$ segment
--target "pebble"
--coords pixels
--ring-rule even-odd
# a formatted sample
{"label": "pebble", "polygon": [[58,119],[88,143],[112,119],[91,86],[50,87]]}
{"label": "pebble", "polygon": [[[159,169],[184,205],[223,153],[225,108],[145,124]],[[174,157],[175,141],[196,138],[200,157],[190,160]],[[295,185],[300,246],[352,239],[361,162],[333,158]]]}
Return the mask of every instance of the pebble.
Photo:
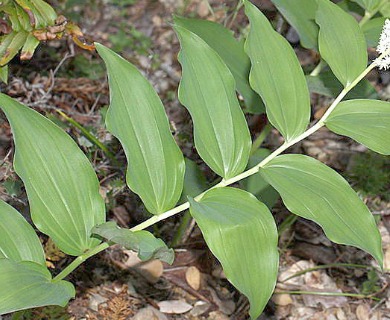
{"label": "pebble", "polygon": [[104,297],[99,294],[95,293],[93,293],[90,295],[89,302],[89,308],[94,311],[98,311],[98,306],[106,302],[108,299]]}

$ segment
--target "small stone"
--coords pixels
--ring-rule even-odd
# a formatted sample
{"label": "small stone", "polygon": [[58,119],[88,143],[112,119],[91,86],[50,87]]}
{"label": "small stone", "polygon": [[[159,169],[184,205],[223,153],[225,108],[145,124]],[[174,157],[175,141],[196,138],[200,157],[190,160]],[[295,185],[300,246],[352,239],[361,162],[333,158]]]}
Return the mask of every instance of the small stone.
{"label": "small stone", "polygon": [[130,281],[128,281],[127,284],[127,294],[134,297],[138,297],[139,296],[132,282]]}
{"label": "small stone", "polygon": [[94,311],[98,311],[99,305],[100,305],[106,302],[108,299],[98,294],[94,293],[93,292],[90,296],[89,303],[89,308]]}

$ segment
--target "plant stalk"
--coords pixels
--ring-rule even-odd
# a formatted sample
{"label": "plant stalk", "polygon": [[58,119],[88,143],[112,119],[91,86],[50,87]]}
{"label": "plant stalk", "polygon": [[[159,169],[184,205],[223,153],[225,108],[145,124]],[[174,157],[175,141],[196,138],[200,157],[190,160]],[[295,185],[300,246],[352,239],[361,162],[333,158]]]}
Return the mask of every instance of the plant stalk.
{"label": "plant stalk", "polygon": [[96,247],[79,256],[74,260],[63,270],[56,276],[52,280],[53,282],[62,280],[78,267],[81,264],[89,258],[104,250],[110,246],[110,244],[106,242],[102,243]]}
{"label": "plant stalk", "polygon": [[[344,88],[328,109],[320,120],[313,126],[297,137],[289,141],[287,141],[257,165],[246,171],[236,176],[229,179],[223,179],[221,182],[194,198],[197,201],[201,199],[206,192],[212,189],[220,187],[225,187],[257,173],[258,171],[277,156],[293,145],[299,142],[312,134],[324,126],[326,120],[331,113],[352,88],[353,88],[373,69],[378,65],[374,62],[369,66],[350,84]],[[189,208],[189,202],[188,202],[158,215],[156,215],[129,230],[136,231],[144,229],[158,222],[168,218]],[[387,54],[386,53],[377,58],[379,59]]]}
{"label": "plant stalk", "polygon": [[253,155],[256,151],[256,150],[260,148],[261,145],[264,141],[272,129],[272,127],[268,122],[266,125],[260,133],[253,143],[251,148],[250,155]]}
{"label": "plant stalk", "polygon": [[92,143],[103,151],[111,160],[116,161],[115,155],[109,151],[107,147],[102,143],[92,134],[80,124],[76,121],[70,117],[69,117],[63,112],[59,110],[56,110],[64,119],[74,126],[79,129],[86,138]]}
{"label": "plant stalk", "polygon": [[[344,88],[319,121],[310,128],[297,137],[289,141],[287,141],[258,164],[250,169],[236,176],[229,179],[222,179],[222,181],[195,197],[194,200],[198,201],[203,197],[205,193],[214,188],[225,187],[257,173],[262,168],[280,154],[293,145],[299,142],[317,131],[325,125],[325,122],[331,113],[348,93],[353,88],[373,69],[379,65],[375,61],[367,67],[355,80]],[[109,243],[104,242],[98,246],[88,251],[84,254],[78,257],[53,279],[53,281],[58,281],[63,279],[68,275],[87,259],[109,247]],[[145,229],[159,222],[190,208],[189,202],[186,202],[172,209],[158,215],[156,215],[130,229],[130,231],[137,231]],[[337,295],[343,295],[363,298],[368,297],[363,295],[345,294],[340,293]],[[326,293],[307,293],[303,292],[287,292],[291,294],[319,294],[326,295]],[[390,53],[390,49],[378,57],[378,61]]]}

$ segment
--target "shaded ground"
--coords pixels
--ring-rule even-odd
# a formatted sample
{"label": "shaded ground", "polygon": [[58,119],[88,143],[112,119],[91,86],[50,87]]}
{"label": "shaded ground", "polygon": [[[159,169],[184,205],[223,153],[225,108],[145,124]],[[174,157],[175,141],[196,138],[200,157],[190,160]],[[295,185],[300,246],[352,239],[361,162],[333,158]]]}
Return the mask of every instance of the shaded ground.
{"label": "shaded ground", "polygon": [[[314,223],[301,219],[287,223],[292,217],[280,202],[272,209],[279,226],[283,226],[279,243],[281,258],[277,290],[261,319],[390,319],[390,293],[388,289],[390,261],[390,244],[389,161],[368,153],[363,147],[323,129],[293,148],[292,152],[308,154],[324,162],[348,177],[378,219],[386,255],[387,274],[377,272],[373,261],[366,253],[353,248],[332,244]],[[157,261],[141,264],[132,253],[117,247],[112,247],[79,267],[68,279],[76,285],[77,295],[67,308],[42,308],[25,313],[25,319],[247,319],[248,303],[226,280],[219,264],[206,247],[199,230],[190,222],[176,247],[176,259],[172,267]],[[101,182],[101,189],[109,211],[108,218],[116,220],[120,226],[133,226],[147,217],[140,200],[127,189],[124,182],[125,158],[120,146],[104,129],[103,120],[108,102],[108,89],[102,64],[96,54],[81,51],[70,42],[60,41],[40,48],[32,61],[21,64],[17,61],[12,63],[10,83],[0,88],[6,93],[39,110],[64,127],[79,143],[93,164]],[[202,162],[193,147],[191,119],[184,108],[179,105],[176,94],[181,72],[176,57],[179,48],[178,42],[169,24],[173,13],[194,17],[206,18],[230,25],[238,34],[245,33],[247,22],[241,10],[232,21],[236,1],[210,1],[213,12],[203,0],[180,1],[166,0],[91,1],[89,6],[80,6],[77,1],[68,0],[56,2],[56,8],[80,24],[88,40],[98,41],[115,49],[140,68],[156,88],[165,105],[177,141],[186,157],[197,161],[209,183],[216,178]],[[1,189],[1,197],[17,208],[28,217],[27,200],[21,184],[12,169],[12,138],[8,123],[2,120],[0,125]],[[282,33],[288,34],[305,69],[310,69],[318,62],[316,55],[300,48],[294,35],[267,0],[254,1],[273,19]],[[115,154],[116,164],[98,148],[90,143],[81,132],[57,114],[56,109],[62,110],[91,132]],[[56,274],[73,259],[61,254],[45,236],[41,235],[47,253],[49,265]],[[179,216],[158,225],[153,231],[169,243],[174,238],[181,221]],[[372,73],[370,78],[384,98],[389,98],[388,76]],[[371,192],[374,196],[362,192],[365,181],[381,176],[386,181],[378,182],[382,187]],[[254,138],[264,126],[263,117],[247,116]],[[328,105],[329,100],[313,94],[312,101],[315,115]],[[273,149],[282,143],[277,133],[272,131],[263,146]],[[287,280],[291,276],[311,268],[315,270]],[[303,292],[322,292],[321,296]],[[344,293],[353,294],[349,298]]]}

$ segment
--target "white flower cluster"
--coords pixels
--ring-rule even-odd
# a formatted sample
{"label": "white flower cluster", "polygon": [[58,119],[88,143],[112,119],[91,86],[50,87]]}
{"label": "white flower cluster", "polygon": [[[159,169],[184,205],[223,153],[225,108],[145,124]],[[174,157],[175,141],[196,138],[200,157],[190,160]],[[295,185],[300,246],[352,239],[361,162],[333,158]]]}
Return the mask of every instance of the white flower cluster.
{"label": "white flower cluster", "polygon": [[386,53],[388,53],[386,55],[382,57],[375,60],[376,64],[378,65],[380,69],[386,69],[384,70],[390,69],[390,19],[386,19],[382,32],[380,36],[379,43],[377,47],[377,52],[382,55]]}

